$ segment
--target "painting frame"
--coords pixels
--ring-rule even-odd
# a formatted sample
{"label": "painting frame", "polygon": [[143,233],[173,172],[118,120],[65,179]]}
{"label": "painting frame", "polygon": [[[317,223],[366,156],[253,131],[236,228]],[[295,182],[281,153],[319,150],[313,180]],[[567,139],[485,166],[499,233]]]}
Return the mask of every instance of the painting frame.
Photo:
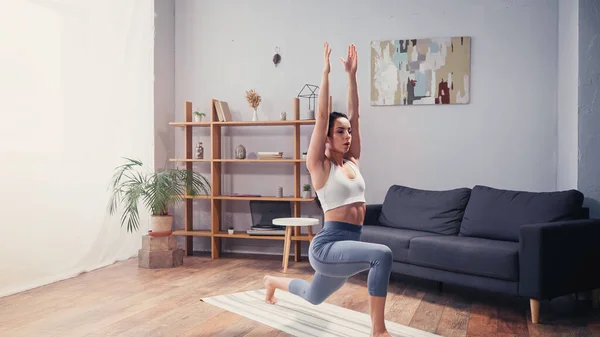
{"label": "painting frame", "polygon": [[370,90],[370,105],[375,106],[470,104],[471,50],[472,38],[468,36],[449,36],[447,37],[437,37],[413,39],[381,40],[373,40],[370,44],[371,59]]}

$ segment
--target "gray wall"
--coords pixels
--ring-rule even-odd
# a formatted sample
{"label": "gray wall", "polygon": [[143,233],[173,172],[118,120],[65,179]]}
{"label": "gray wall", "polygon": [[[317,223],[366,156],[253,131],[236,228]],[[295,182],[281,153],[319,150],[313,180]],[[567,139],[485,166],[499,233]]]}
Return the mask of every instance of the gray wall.
{"label": "gray wall", "polygon": [[577,188],[578,154],[578,83],[579,79],[578,68],[578,21],[579,5],[577,0],[559,0],[558,36],[558,85],[556,98],[557,102],[557,134],[558,138],[557,181],[556,189],[563,190]]}
{"label": "gray wall", "polygon": [[578,31],[579,57],[578,130],[579,155],[578,174],[578,187],[588,198],[585,203],[591,208],[592,216],[600,217],[600,93],[600,41],[598,37],[600,33],[600,1],[592,0],[579,0],[579,27]]}
{"label": "gray wall", "polygon": [[[600,139],[595,132],[600,124],[600,111],[596,103],[600,70],[597,35],[600,31],[600,21],[597,15],[598,1],[554,0],[501,1],[497,0],[437,2],[430,0],[420,2],[383,0],[341,8],[331,5],[322,11],[314,11],[315,4],[264,0],[250,5],[239,0],[233,7],[217,1],[156,1],[156,163],[159,168],[167,158],[181,156],[183,132],[165,126],[170,120],[181,120],[184,100],[191,100],[199,110],[209,112],[210,98],[228,100],[235,119],[250,120],[251,111],[244,99],[244,91],[254,87],[264,98],[258,114],[261,119],[277,119],[281,111],[292,112],[292,100],[304,83],[318,84],[321,64],[320,49],[324,40],[329,41],[334,51],[331,90],[335,110],[345,110],[346,81],[336,60],[348,43],[357,43],[359,54],[359,85],[363,123],[363,173],[368,182],[368,202],[381,202],[389,184],[397,183],[422,188],[440,189],[481,184],[534,191],[578,188],[591,198],[585,201],[595,216],[600,216],[600,186],[597,182],[600,175]],[[471,103],[463,106],[369,107],[369,40],[463,34],[473,37]],[[292,191],[291,165],[231,165],[225,167],[224,192],[274,194],[275,187],[282,184],[286,192]],[[244,144],[249,152],[282,150],[291,155],[292,144],[280,128],[231,128],[224,131],[224,156],[229,156],[237,144]],[[248,227],[249,214],[246,203],[226,202],[224,224],[232,223],[239,231]],[[226,240],[224,250],[282,252],[279,243]],[[194,228],[209,228],[209,203],[196,201]],[[199,129],[194,132],[194,140],[209,143],[209,132]],[[278,46],[284,61],[277,67],[272,67],[271,58]],[[194,168],[210,178],[209,165],[199,163]],[[196,238],[196,249],[208,249],[208,239]],[[302,148],[308,145],[310,128],[303,128]],[[314,216],[317,210],[308,204],[302,215]],[[214,13],[227,13],[227,25]],[[180,211],[175,226],[182,226],[183,219]],[[303,171],[302,183],[308,182],[307,172]],[[391,145],[391,150],[383,148],[382,144]],[[211,156],[207,145],[204,155]]]}
{"label": "gray wall", "polygon": [[[332,48],[331,91],[334,109],[344,111],[347,97],[347,80],[339,60],[350,43],[355,43],[359,53],[358,81],[361,110],[363,152],[361,168],[367,184],[366,198],[369,203],[381,202],[390,184],[403,184],[418,188],[445,189],[483,184],[504,188],[535,190],[555,190],[557,183],[558,137],[557,126],[558,0],[502,1],[498,0],[410,1],[377,0],[356,2],[353,6],[341,6],[336,2],[309,0],[298,2],[274,0],[249,1],[177,0],[175,13],[176,83],[174,120],[181,120],[184,100],[189,100],[202,111],[208,112],[211,97],[227,101],[236,120],[250,120],[252,112],[244,97],[246,90],[253,88],[264,98],[259,110],[259,119],[278,119],[281,111],[292,113],[293,99],[305,83],[319,84],[322,67],[322,44],[327,40]],[[370,44],[371,40],[443,36],[468,35],[472,37],[470,104],[449,106],[399,106],[375,107],[370,105]],[[224,192],[275,194],[278,185],[282,185],[286,194],[293,189],[292,165],[228,164],[224,168]],[[292,137],[283,137],[291,128],[258,128],[228,127],[224,132],[223,156],[230,157],[237,144],[243,144],[249,152],[266,151],[283,151],[290,157],[293,149]],[[225,225],[230,221],[237,230],[245,230],[250,224],[247,202],[228,201],[224,203]],[[281,253],[281,243],[247,240],[225,240],[224,249]],[[195,204],[194,228],[209,228],[209,202],[199,199]],[[178,157],[183,155],[183,133],[175,131],[175,151]],[[194,140],[210,144],[208,130],[194,130]],[[302,127],[301,147],[306,150],[312,127]],[[209,177],[211,168],[206,163],[196,163],[194,168]],[[278,67],[274,67],[271,59],[278,46],[283,59]],[[314,216],[316,209],[309,204],[303,210],[303,216]],[[208,248],[208,239],[196,238],[198,249]],[[176,224],[183,227],[183,212],[179,212]],[[308,182],[309,177],[303,166],[302,184]]]}

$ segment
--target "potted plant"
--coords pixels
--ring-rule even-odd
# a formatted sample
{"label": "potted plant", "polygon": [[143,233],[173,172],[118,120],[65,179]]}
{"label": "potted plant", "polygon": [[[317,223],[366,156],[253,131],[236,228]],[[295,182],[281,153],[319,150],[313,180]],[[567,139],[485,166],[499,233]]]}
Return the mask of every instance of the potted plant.
{"label": "potted plant", "polygon": [[170,207],[184,200],[186,195],[192,195],[209,194],[210,184],[205,177],[191,170],[169,169],[153,172],[143,170],[143,162],[125,157],[126,163],[116,168],[109,187],[112,193],[109,203],[108,210],[111,215],[115,214],[120,205],[123,209],[121,220],[121,226],[126,225],[128,233],[139,229],[139,217],[138,204],[142,202],[151,215],[151,221],[149,235],[154,236],[167,236],[172,234],[173,215],[168,212]]}
{"label": "potted plant", "polygon": [[201,122],[203,117],[204,117],[207,115],[203,112],[194,111],[193,114],[195,123],[196,122]]}
{"label": "potted plant", "polygon": [[306,159],[307,157],[307,152],[302,152],[302,159]]}
{"label": "potted plant", "polygon": [[312,197],[311,192],[311,188],[310,184],[304,184],[303,189],[303,198],[310,198]]}
{"label": "potted plant", "polygon": [[233,226],[229,226],[228,229],[228,234],[234,234],[234,230]]}

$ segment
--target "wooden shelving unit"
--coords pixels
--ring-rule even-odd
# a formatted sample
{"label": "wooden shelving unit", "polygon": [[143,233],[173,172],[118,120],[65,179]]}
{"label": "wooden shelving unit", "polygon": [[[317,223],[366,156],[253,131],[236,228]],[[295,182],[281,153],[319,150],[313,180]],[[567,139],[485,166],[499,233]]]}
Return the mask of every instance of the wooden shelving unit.
{"label": "wooden shelving unit", "polygon": [[[184,152],[185,158],[174,158],[169,160],[173,162],[183,162],[187,170],[192,170],[194,163],[201,162],[211,163],[211,195],[187,196],[184,203],[184,230],[174,230],[173,235],[185,237],[185,251],[188,256],[193,254],[193,237],[211,237],[211,255],[214,260],[220,257],[221,239],[225,238],[236,239],[243,239],[284,240],[284,236],[259,236],[242,233],[227,234],[226,229],[222,228],[222,202],[240,200],[246,201],[253,200],[263,200],[288,201],[293,203],[293,216],[298,218],[301,214],[301,203],[310,202],[315,198],[301,198],[301,165],[305,160],[301,159],[300,144],[300,126],[307,125],[314,125],[315,120],[299,120],[299,98],[294,98],[294,114],[293,119],[284,121],[233,121],[219,122],[214,99],[211,101],[211,121],[203,122],[192,122],[192,102],[185,101],[184,114],[184,122],[172,122],[168,125],[184,128]],[[223,166],[229,163],[285,163],[294,165],[294,197],[263,196],[255,197],[228,195],[222,195],[222,176]],[[221,142],[222,138],[222,129],[228,126],[291,126],[295,129],[293,133],[294,143],[294,154],[293,159],[236,159],[222,158]],[[211,204],[211,228],[207,230],[193,230],[193,203],[195,199],[209,199]],[[192,139],[192,130],[198,127],[205,127],[210,128],[210,135],[211,159],[194,159],[194,145]],[[296,262],[300,259],[301,243],[310,241],[308,235],[301,235],[300,228],[296,227],[292,240],[294,244],[294,258]],[[329,111],[331,111],[332,98],[329,96]]]}

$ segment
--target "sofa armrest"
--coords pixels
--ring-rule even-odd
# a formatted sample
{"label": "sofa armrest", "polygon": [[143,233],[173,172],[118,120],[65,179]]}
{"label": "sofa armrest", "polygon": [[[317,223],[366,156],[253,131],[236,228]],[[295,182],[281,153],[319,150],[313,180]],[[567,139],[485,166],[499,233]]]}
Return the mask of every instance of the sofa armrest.
{"label": "sofa armrest", "polygon": [[600,219],[577,220],[535,224],[521,226],[520,231],[519,264],[519,292],[521,296],[539,300],[550,299],[558,296],[600,288]]}
{"label": "sofa armrest", "polygon": [[365,219],[364,220],[363,225],[375,225],[379,224],[379,219],[382,209],[382,204],[367,204],[366,207]]}

